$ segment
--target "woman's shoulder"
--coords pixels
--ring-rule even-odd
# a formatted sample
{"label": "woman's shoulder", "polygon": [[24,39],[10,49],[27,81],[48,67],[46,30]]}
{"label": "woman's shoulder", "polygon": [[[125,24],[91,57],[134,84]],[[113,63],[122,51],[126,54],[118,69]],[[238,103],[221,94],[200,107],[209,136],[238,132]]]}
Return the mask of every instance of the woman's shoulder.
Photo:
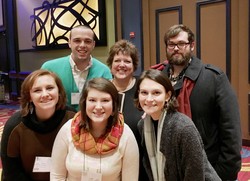
{"label": "woman's shoulder", "polygon": [[124,129],[122,135],[120,139],[120,143],[121,143],[119,147],[123,149],[124,149],[128,146],[126,145],[134,146],[132,145],[137,145],[137,144],[134,134],[129,126],[125,123],[124,125]]}
{"label": "woman's shoulder", "polygon": [[124,124],[124,129],[122,134],[122,138],[125,139],[131,139],[131,137],[135,138],[134,134],[129,126],[125,123]]}
{"label": "woman's shoulder", "polygon": [[66,117],[69,119],[73,118],[75,115],[77,113],[71,110],[66,110],[65,114],[65,118]]}
{"label": "woman's shoulder", "polygon": [[77,111],[73,108],[69,106],[66,106],[65,111],[64,119],[66,123],[68,120],[73,118]]}
{"label": "woman's shoulder", "polygon": [[12,115],[7,121],[4,125],[3,128],[2,137],[2,141],[3,141],[9,138],[9,136],[14,129],[22,122],[22,118],[21,113],[22,112],[18,111]]}
{"label": "woman's shoulder", "polygon": [[168,125],[164,127],[167,128],[169,128],[176,131],[177,132],[183,131],[184,130],[188,127],[192,129],[195,129],[195,126],[193,122],[189,117],[182,113],[178,112],[173,112],[175,113],[171,113],[167,115],[165,119],[165,124]]}
{"label": "woman's shoulder", "polygon": [[18,111],[14,113],[6,122],[4,126],[5,128],[10,127],[14,127],[19,124],[22,120],[21,112],[19,111]]}
{"label": "woman's shoulder", "polygon": [[61,129],[64,128],[62,129],[66,129],[70,128],[71,130],[71,126],[73,118],[73,117],[69,119],[68,119],[62,127]]}
{"label": "woman's shoulder", "polygon": [[177,111],[177,112],[172,113],[168,114],[167,118],[173,121],[178,124],[178,123],[182,122],[180,123],[184,124],[182,123],[187,124],[189,125],[190,123],[193,124],[191,118],[190,118],[186,115],[182,113]]}
{"label": "woman's shoulder", "polygon": [[125,123],[124,122],[124,127],[123,134],[126,133],[124,134],[128,133],[128,134],[132,133],[133,135],[133,133],[130,127]]}

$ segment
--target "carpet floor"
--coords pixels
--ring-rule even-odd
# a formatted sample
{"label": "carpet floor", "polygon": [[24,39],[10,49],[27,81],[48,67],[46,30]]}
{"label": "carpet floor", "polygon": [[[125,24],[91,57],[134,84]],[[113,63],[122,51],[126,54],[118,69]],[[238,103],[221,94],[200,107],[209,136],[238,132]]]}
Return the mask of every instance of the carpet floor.
{"label": "carpet floor", "polygon": [[[242,166],[241,170],[238,175],[238,181],[250,181],[250,147],[243,146],[242,149],[241,153],[242,157]],[[9,117],[19,109],[19,105],[15,102],[11,102],[7,104],[0,104],[0,141],[5,122],[7,121]],[[0,180],[1,178],[1,170],[2,172],[1,165],[1,159],[0,162]]]}
{"label": "carpet floor", "polygon": [[[0,139],[1,141],[2,133],[4,126],[5,122],[7,121],[9,117],[17,111],[18,111],[19,107],[19,105],[15,102],[9,102],[8,104],[4,103],[0,104]],[[1,179],[2,166],[1,159],[0,160],[0,181]]]}

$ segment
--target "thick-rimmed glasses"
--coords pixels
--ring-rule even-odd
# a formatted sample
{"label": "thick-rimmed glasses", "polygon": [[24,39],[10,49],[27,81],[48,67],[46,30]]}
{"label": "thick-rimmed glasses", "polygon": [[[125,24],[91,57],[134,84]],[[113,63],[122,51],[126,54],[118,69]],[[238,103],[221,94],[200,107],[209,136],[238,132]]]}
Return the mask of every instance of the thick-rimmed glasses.
{"label": "thick-rimmed glasses", "polygon": [[177,45],[178,49],[182,49],[186,47],[186,46],[190,44],[189,42],[185,43],[187,42],[180,42],[176,43],[171,43],[167,44],[167,48],[171,50],[173,50]]}

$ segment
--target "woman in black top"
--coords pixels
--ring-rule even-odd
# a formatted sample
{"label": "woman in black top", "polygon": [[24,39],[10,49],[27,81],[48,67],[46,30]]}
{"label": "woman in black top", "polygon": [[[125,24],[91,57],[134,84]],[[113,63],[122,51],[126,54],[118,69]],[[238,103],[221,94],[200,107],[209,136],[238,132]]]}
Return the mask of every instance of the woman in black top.
{"label": "woman in black top", "polygon": [[1,143],[1,156],[3,168],[2,175],[2,180],[11,180],[9,181],[17,180],[21,181],[36,180],[49,180],[49,175],[50,159],[53,143],[58,131],[65,122],[74,116],[75,112],[73,109],[66,107],[66,95],[61,80],[52,72],[45,70],[36,70],[27,77],[22,84],[21,91],[21,96],[20,103],[21,109],[9,118],[4,127]]}

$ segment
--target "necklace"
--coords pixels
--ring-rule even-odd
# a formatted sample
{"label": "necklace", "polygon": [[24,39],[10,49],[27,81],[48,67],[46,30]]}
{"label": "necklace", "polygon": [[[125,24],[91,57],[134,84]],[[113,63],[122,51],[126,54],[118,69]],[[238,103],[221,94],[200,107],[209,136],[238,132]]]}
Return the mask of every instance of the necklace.
{"label": "necklace", "polygon": [[170,77],[169,78],[171,82],[176,82],[182,78],[185,72],[183,70],[177,75],[179,76],[174,77],[173,74],[170,73]]}
{"label": "necklace", "polygon": [[174,73],[173,68],[170,64],[169,74],[169,78],[173,85],[174,82],[174,84],[178,81],[183,78],[184,75],[186,70],[190,64],[191,60],[190,58],[190,60],[185,68],[175,77],[173,75]]}

